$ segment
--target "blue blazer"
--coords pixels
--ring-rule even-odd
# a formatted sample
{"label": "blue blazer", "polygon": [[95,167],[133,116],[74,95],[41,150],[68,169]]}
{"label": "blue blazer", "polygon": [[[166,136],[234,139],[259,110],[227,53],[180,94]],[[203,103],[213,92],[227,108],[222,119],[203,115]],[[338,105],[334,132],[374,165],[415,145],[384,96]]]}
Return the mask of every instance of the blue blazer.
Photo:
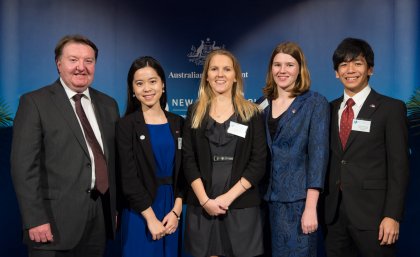
{"label": "blue blazer", "polygon": [[268,128],[268,120],[271,113],[272,103],[270,100],[268,106],[264,109],[266,136],[270,155],[268,169],[268,183],[264,197],[265,200],[269,201],[292,202],[306,198],[307,189],[314,188],[322,190],[324,185],[324,179],[328,162],[329,144],[329,122],[330,118],[328,101],[323,96],[315,92],[309,91],[301,95],[297,96],[280,120],[275,134],[272,140]]}

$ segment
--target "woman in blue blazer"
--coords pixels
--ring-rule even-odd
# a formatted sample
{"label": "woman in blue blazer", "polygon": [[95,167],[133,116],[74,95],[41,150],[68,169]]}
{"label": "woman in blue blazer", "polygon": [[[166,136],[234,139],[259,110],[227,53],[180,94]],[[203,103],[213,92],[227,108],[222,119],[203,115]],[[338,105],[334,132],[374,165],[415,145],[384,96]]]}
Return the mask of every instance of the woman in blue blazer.
{"label": "woman in blue blazer", "polygon": [[135,59],[129,71],[127,80],[128,92],[127,109],[125,115],[119,122],[117,128],[117,142],[120,160],[122,190],[128,205],[123,211],[122,218],[123,257],[130,257],[150,256],[159,257],[179,257],[180,247],[179,221],[181,216],[183,193],[183,176],[181,171],[181,150],[183,118],[169,112],[165,111],[166,101],[166,90],[165,76],[162,66],[153,58],[148,56]]}
{"label": "woman in blue blazer", "polygon": [[265,99],[260,105],[264,110],[267,140],[270,152],[270,159],[268,184],[264,194],[264,199],[268,202],[272,243],[272,256],[316,256],[316,247],[317,243],[316,234],[318,226],[317,211],[316,211],[319,194],[323,187],[328,158],[329,110],[328,101],[318,93],[309,90],[310,84],[310,78],[303,53],[298,44],[287,42],[279,45],[275,48],[271,56],[266,79],[266,85],[263,89]]}

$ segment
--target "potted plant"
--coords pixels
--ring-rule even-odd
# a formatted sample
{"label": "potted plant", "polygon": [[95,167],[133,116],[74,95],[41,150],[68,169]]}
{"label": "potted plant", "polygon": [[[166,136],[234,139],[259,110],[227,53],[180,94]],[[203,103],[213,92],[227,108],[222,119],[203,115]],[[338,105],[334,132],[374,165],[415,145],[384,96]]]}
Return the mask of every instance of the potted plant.
{"label": "potted plant", "polygon": [[409,122],[410,128],[410,134],[412,137],[416,137],[420,135],[420,89],[417,89],[415,92],[406,104],[407,108]]}
{"label": "potted plant", "polygon": [[0,127],[8,127],[11,125],[12,121],[11,114],[10,116],[9,108],[5,101],[1,99],[0,100]]}

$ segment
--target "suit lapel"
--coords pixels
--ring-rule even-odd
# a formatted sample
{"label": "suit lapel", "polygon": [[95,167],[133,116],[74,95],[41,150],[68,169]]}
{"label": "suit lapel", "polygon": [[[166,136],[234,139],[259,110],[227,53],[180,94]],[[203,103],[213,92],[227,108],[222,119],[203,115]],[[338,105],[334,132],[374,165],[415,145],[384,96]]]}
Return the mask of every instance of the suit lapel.
{"label": "suit lapel", "polygon": [[136,117],[135,116],[136,124],[136,132],[137,140],[145,155],[148,163],[149,163],[150,167],[155,167],[155,161],[154,157],[151,143],[150,139],[150,135],[146,124],[144,118],[142,111],[138,111]]}
{"label": "suit lapel", "polygon": [[[245,138],[244,138],[237,136],[235,151],[234,156],[234,160],[233,167],[235,167],[237,166],[236,162],[240,161],[238,157],[240,156],[242,151],[243,151],[244,147]],[[247,136],[250,132],[250,127],[249,129],[250,122],[249,122],[246,124],[244,123],[239,115],[237,115],[237,122],[244,125],[248,126],[247,132],[246,134]],[[257,115],[256,113],[255,115]]]}
{"label": "suit lapel", "polygon": [[76,138],[84,152],[89,158],[89,153],[87,147],[86,142],[83,135],[82,130],[78,121],[76,115],[72,106],[63,87],[59,81],[55,81],[57,82],[52,86],[50,91],[51,93],[51,97],[53,102],[57,107],[57,109],[61,112],[62,116],[66,122]]}
{"label": "suit lapel", "polygon": [[266,137],[269,149],[270,149],[270,152],[272,152],[272,140],[269,129],[268,124],[269,118],[271,114],[272,105],[272,101],[270,100],[269,100],[269,104],[264,110],[264,121],[265,125]]}
{"label": "suit lapel", "polygon": [[195,135],[197,146],[197,151],[199,167],[203,171],[204,171],[203,177],[207,180],[211,180],[211,172],[213,163],[212,162],[212,154],[210,149],[210,145],[207,137],[205,134],[209,120],[209,113],[207,112],[203,119],[202,123],[198,129],[193,130],[196,135]]}
{"label": "suit lapel", "polygon": [[[285,116],[280,119],[279,122],[274,138],[277,138],[279,133],[282,131],[283,127],[289,124],[289,120],[293,118],[296,115],[303,105],[308,97],[308,96],[307,92],[305,94],[297,96],[289,107],[286,111]],[[271,114],[272,113],[268,114],[271,115]]]}
{"label": "suit lapel", "polygon": [[101,137],[102,141],[104,154],[106,158],[107,159],[108,159],[109,153],[109,147],[107,144],[107,140],[106,140],[108,133],[105,126],[103,126],[103,122],[106,118],[105,119],[106,115],[104,112],[103,106],[100,101],[100,100],[97,95],[97,93],[94,89],[90,88],[89,91],[91,99],[93,109],[98,125],[99,129],[101,133]]}
{"label": "suit lapel", "polygon": [[[372,89],[364,103],[357,117],[357,119],[368,120],[370,120],[373,114],[377,109],[380,103],[379,99],[378,98],[379,95]],[[350,133],[346,146],[345,150],[348,149],[360,133],[365,133],[352,130]]]}
{"label": "suit lapel", "polygon": [[343,101],[343,97],[340,97],[340,98],[336,100],[331,103],[331,149],[337,153],[339,155],[341,155],[343,151],[340,137],[339,136],[339,131],[338,120],[339,114],[338,114],[341,102]]}
{"label": "suit lapel", "polygon": [[173,139],[176,151],[175,149],[175,160],[176,170],[179,170],[179,168],[181,161],[181,154],[178,143],[179,138],[181,138],[180,133],[180,127],[178,126],[176,116],[172,115],[171,115],[166,111],[164,111],[168,121]]}

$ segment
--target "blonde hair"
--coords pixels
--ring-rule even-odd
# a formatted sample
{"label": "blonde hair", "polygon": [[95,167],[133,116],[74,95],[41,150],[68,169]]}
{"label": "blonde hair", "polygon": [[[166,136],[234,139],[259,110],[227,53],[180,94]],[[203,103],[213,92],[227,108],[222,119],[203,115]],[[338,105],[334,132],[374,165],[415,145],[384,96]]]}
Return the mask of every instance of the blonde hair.
{"label": "blonde hair", "polygon": [[258,107],[253,103],[245,99],[243,93],[243,82],[242,75],[239,63],[232,53],[224,49],[218,49],[209,53],[207,57],[204,65],[199,87],[198,95],[198,99],[196,103],[195,107],[192,113],[192,117],[191,128],[199,128],[208,110],[215,95],[212,90],[208,81],[207,81],[209,65],[212,58],[217,55],[224,55],[228,57],[232,60],[233,64],[233,68],[235,72],[235,77],[236,81],[232,87],[232,101],[235,113],[235,114],[239,115],[242,120],[246,122],[250,120],[251,117],[259,111]]}
{"label": "blonde hair", "polygon": [[311,81],[309,72],[303,52],[297,44],[293,42],[285,42],[276,46],[272,53],[268,67],[266,78],[266,84],[263,89],[263,93],[266,98],[273,100],[278,97],[278,89],[273,77],[272,68],[273,63],[274,59],[277,54],[282,53],[287,54],[293,57],[298,62],[300,70],[294,86],[291,91],[291,97],[295,97],[309,90]]}

